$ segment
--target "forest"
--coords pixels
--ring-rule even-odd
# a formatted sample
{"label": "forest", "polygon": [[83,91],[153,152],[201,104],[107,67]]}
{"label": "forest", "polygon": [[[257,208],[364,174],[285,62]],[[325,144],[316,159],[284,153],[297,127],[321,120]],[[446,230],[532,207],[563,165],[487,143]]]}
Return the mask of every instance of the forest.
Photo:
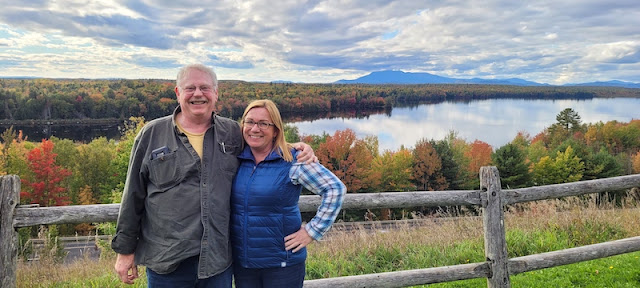
{"label": "forest", "polygon": [[[557,113],[557,122],[535,135],[520,133],[502,147],[493,147],[482,141],[467,142],[452,131],[443,139],[421,139],[410,148],[379,152],[377,136],[358,138],[352,130],[337,131],[332,135],[300,135],[295,127],[285,127],[288,142],[302,141],[311,144],[321,163],[334,172],[346,185],[349,193],[458,190],[479,188],[479,167],[490,165],[498,167],[503,188],[517,188],[603,178],[640,173],[640,119],[634,119],[627,123],[615,121],[582,124],[581,116],[568,108]],[[22,132],[9,127],[0,136],[0,175],[11,174],[18,175],[22,181],[21,203],[47,206],[118,203],[122,194],[130,153],[136,133],[147,121],[171,113],[176,104],[172,81],[148,80],[61,80],[39,79],[26,80],[0,79],[3,108],[0,117],[10,121],[31,120],[100,119],[111,118],[126,126],[118,142],[101,136],[85,143],[54,137],[37,142],[30,141]],[[320,110],[332,113],[336,111],[363,111],[367,109],[382,109],[415,103],[492,98],[549,98],[640,97],[640,89],[601,87],[540,87],[457,85],[351,85],[268,83],[250,83],[238,81],[221,81],[218,112],[237,119],[248,101],[262,97],[274,100],[284,112],[301,118],[304,111]],[[378,211],[344,211],[339,218],[345,221],[362,221],[367,214],[370,220],[403,219],[434,213],[434,208],[415,207],[414,209],[382,209]],[[95,222],[76,225],[62,225],[62,234],[86,234],[95,232]],[[598,196],[599,202],[618,203],[628,196],[624,191],[612,191]],[[454,207],[451,214],[478,213],[466,207]]]}
{"label": "forest", "polygon": [[[614,122],[582,123],[578,114],[569,107],[556,115],[557,122],[535,136],[519,133],[512,141],[501,147],[493,147],[482,141],[468,142],[458,137],[454,130],[444,139],[420,139],[411,150],[403,147],[396,151],[386,150],[380,154],[376,135],[358,139],[352,130],[337,131],[332,135],[299,135],[295,126],[287,127],[285,133],[289,142],[302,141],[311,144],[320,162],[335,173],[346,185],[349,193],[391,192],[398,191],[432,191],[474,189],[479,187],[479,168],[491,164],[499,169],[503,189],[562,183],[640,173],[640,120],[633,120],[628,123]],[[21,203],[49,206],[106,203],[118,203],[121,197],[131,149],[135,135],[146,122],[140,117],[132,117],[118,142],[100,136],[87,144],[54,137],[31,143],[19,130],[7,129],[0,136],[0,175],[9,174],[19,175],[22,181]],[[412,211],[386,209],[370,212],[378,219],[402,219],[433,212],[417,207]],[[341,216],[344,221],[363,221],[363,211],[347,211]],[[88,233],[94,228],[88,223],[71,228],[67,233]],[[599,199],[608,203],[621,201],[622,194],[608,193]],[[463,206],[453,213],[465,213]]]}
{"label": "forest", "polygon": [[[286,118],[297,118],[325,116],[330,113],[344,112],[351,113],[366,113],[366,111],[384,111],[402,105],[411,105],[449,101],[467,101],[483,99],[511,98],[524,99],[590,99],[600,97],[631,97],[640,98],[640,89],[609,87],[518,86],[498,85],[427,84],[419,85],[309,84],[285,83],[259,83],[239,81],[220,81],[217,111],[222,116],[238,119],[249,102],[254,99],[265,98],[273,100]],[[174,91],[175,81],[165,80],[105,80],[57,79],[0,79],[0,123],[15,123],[38,120],[42,121],[79,119],[88,123],[107,119],[114,121],[121,121],[133,117],[143,117],[148,121],[171,113],[177,104]]]}

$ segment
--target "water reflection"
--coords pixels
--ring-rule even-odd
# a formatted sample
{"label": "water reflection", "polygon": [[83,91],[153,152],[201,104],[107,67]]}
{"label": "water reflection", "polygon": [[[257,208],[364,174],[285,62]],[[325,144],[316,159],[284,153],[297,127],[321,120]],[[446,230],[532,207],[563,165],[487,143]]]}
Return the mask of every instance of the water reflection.
{"label": "water reflection", "polygon": [[573,108],[581,117],[583,123],[607,122],[613,120],[624,122],[639,118],[640,99],[632,98],[596,98],[587,100],[533,100],[511,99],[494,99],[466,102],[447,102],[403,108],[394,108],[390,114],[372,114],[360,119],[356,118],[326,118],[309,121],[295,121],[291,124],[297,126],[301,134],[307,135],[311,134],[320,135],[325,132],[331,135],[337,130],[351,129],[355,131],[359,138],[370,135],[378,136],[381,151],[387,149],[396,151],[402,146],[413,147],[417,141],[423,138],[439,140],[447,136],[450,131],[455,131],[459,137],[471,142],[477,139],[489,143],[495,149],[511,141],[519,131],[524,131],[534,136],[556,122],[556,115],[565,108]]}
{"label": "water reflection", "polygon": [[[450,131],[455,131],[459,137],[471,142],[477,139],[489,143],[495,149],[511,141],[519,131],[524,131],[534,136],[556,122],[555,116],[565,108],[573,108],[581,117],[583,123],[607,122],[613,120],[628,122],[632,119],[640,119],[640,98],[594,98],[586,100],[544,100],[494,99],[465,102],[443,102],[436,104],[426,104],[410,107],[397,107],[392,110],[360,111],[346,111],[327,113],[309,114],[301,116],[283,115],[285,122],[295,125],[303,135],[320,135],[325,132],[331,135],[337,130],[344,130],[348,128],[354,130],[359,138],[371,135],[378,136],[381,152],[386,149],[396,151],[403,145],[411,149],[421,138],[440,140],[446,137]],[[82,125],[16,126],[15,131],[22,130],[31,142],[52,136],[84,142],[88,142],[95,138],[104,136],[110,139],[118,139],[123,123],[116,122],[106,125]],[[0,133],[10,127],[0,126]]]}
{"label": "water reflection", "polygon": [[43,139],[48,139],[52,136],[62,139],[68,139],[79,142],[88,143],[94,139],[100,137],[105,137],[108,139],[119,139],[121,135],[121,130],[123,129],[124,123],[116,122],[108,124],[69,124],[61,125],[57,124],[49,125],[45,124],[35,125],[4,125],[0,126],[0,133],[1,133],[13,126],[13,131],[22,131],[24,136],[26,136],[28,141],[40,142]]}

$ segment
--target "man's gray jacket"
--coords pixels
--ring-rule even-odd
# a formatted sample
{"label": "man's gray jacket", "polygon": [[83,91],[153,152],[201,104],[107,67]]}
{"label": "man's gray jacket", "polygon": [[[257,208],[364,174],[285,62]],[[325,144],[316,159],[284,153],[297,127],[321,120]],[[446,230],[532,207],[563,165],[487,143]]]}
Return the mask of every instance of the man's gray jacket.
{"label": "man's gray jacket", "polygon": [[169,273],[175,270],[180,262],[189,257],[200,255],[198,270],[198,278],[207,278],[225,271],[231,264],[232,260],[229,239],[230,195],[232,182],[238,166],[236,155],[241,152],[243,140],[239,124],[231,119],[212,115],[212,126],[205,132],[202,160],[190,144],[186,135],[178,130],[174,118],[180,111],[179,106],[172,115],[154,120],[145,125],[136,137],[132,151],[118,221],[116,234],[112,242],[112,248],[119,254],[135,254],[135,265],[144,265],[155,272],[162,274]]}

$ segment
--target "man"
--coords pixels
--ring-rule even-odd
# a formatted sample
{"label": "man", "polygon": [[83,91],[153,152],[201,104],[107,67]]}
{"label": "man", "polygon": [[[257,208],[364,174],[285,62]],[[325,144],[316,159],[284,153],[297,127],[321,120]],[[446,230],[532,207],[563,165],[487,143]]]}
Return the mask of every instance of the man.
{"label": "man", "polygon": [[[238,165],[237,154],[241,152],[243,139],[239,125],[236,121],[215,115],[214,110],[218,95],[217,77],[211,69],[201,64],[193,64],[183,67],[178,73],[175,90],[179,105],[172,115],[153,120],[143,127],[136,137],[132,151],[115,236],[112,242],[112,248],[117,254],[115,269],[122,283],[132,284],[138,276],[137,265],[145,265],[149,287],[231,287],[231,249],[229,243],[230,190]],[[307,156],[299,161],[316,160],[309,146],[301,143],[296,146],[305,148],[302,153]]]}

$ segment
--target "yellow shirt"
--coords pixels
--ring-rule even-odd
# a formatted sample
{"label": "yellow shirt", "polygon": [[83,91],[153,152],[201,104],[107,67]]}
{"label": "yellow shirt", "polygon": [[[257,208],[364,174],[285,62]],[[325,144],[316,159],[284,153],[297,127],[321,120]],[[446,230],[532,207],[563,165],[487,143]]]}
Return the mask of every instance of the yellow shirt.
{"label": "yellow shirt", "polygon": [[197,153],[202,160],[203,149],[204,135],[206,132],[196,134],[192,133],[189,132],[182,128],[178,121],[175,121],[177,126],[180,131],[186,134],[189,141],[189,142]]}

